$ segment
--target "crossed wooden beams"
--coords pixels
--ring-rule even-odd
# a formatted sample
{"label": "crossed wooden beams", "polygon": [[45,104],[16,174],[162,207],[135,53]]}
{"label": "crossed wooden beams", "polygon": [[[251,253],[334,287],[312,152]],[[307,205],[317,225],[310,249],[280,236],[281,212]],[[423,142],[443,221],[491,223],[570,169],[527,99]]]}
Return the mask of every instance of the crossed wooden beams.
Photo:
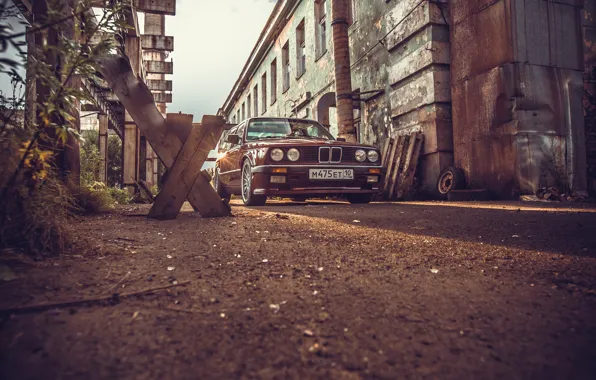
{"label": "crossed wooden beams", "polygon": [[156,107],[153,96],[145,83],[134,74],[128,58],[119,56],[113,56],[102,61],[101,73],[125,108],[147,139],[168,170],[162,189],[158,195],[148,217],[165,220],[176,218],[185,200],[188,199],[194,210],[200,213],[202,217],[222,217],[231,215],[229,207],[223,202],[211,185],[207,174],[201,172],[201,168],[209,153],[216,145],[223,131],[224,119],[216,116],[204,116],[201,124],[193,127],[191,115],[182,115],[170,114],[166,120]]}

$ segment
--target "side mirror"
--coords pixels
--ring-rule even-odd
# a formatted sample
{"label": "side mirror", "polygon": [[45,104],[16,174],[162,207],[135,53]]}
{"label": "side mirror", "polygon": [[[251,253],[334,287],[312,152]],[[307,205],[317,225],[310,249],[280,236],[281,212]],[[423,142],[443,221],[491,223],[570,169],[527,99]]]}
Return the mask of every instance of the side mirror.
{"label": "side mirror", "polygon": [[240,137],[237,135],[231,134],[227,136],[227,142],[233,144],[231,145],[236,145],[240,144]]}
{"label": "side mirror", "polygon": [[344,138],[337,138],[337,141],[344,142],[346,142],[346,139]]}

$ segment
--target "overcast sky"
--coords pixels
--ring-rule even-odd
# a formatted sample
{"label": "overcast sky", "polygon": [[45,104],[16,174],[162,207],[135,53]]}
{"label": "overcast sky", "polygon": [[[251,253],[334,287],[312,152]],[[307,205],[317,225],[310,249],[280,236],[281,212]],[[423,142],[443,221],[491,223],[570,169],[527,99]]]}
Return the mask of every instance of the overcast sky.
{"label": "overcast sky", "polygon": [[[177,16],[167,17],[166,24],[166,34],[175,37],[175,50],[172,55],[174,62],[174,74],[167,79],[173,79],[173,103],[168,105],[168,112],[194,113],[196,122],[205,114],[215,114],[222,105],[236,80],[277,0],[177,0]],[[5,91],[10,88],[7,77],[1,76],[0,81],[0,89]]]}
{"label": "overcast sky", "polygon": [[172,56],[174,61],[173,90],[173,103],[167,107],[169,112],[193,113],[196,121],[204,114],[215,114],[222,105],[239,75],[273,8],[276,0],[177,0],[177,15],[166,20],[166,34],[174,36],[175,51]]}

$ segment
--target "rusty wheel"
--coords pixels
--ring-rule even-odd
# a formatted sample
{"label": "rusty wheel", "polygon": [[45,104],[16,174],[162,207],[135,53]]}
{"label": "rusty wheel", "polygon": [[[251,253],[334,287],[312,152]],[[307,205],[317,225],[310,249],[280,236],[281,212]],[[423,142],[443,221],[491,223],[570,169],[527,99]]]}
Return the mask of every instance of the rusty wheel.
{"label": "rusty wheel", "polygon": [[443,170],[439,176],[436,187],[436,190],[440,198],[445,198],[450,191],[454,190],[463,189],[465,185],[465,180],[462,172],[458,169],[454,167],[448,167],[447,169]]}

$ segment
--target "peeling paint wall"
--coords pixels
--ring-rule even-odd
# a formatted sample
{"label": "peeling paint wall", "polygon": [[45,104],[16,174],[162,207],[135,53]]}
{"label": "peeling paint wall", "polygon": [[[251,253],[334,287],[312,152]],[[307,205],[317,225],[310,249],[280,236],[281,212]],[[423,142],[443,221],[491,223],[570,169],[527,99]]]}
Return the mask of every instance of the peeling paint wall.
{"label": "peeling paint wall", "polygon": [[592,0],[585,0],[582,15],[582,26],[584,46],[584,60],[585,64],[584,85],[585,92],[584,99],[585,118],[586,128],[586,140],[588,175],[588,183],[590,194],[596,197],[596,1]]}
{"label": "peeling paint wall", "polygon": [[[252,106],[251,116],[268,116],[295,117],[317,119],[316,111],[318,100],[327,93],[335,91],[334,82],[334,68],[331,33],[330,14],[327,15],[327,51],[318,58],[316,54],[315,11],[315,1],[301,1],[286,24],[280,32],[273,45],[252,77],[249,84],[237,101],[232,111],[227,114],[230,121],[257,86],[259,90],[259,115],[254,115],[254,103]],[[306,72],[298,78],[297,59],[296,30],[303,20],[305,24],[306,50]],[[290,86],[287,91],[283,92],[282,49],[289,40],[289,54],[291,67]],[[271,63],[277,59],[277,101],[271,105]],[[267,74],[267,111],[263,112],[261,81],[263,74]],[[336,117],[331,114],[331,130],[337,132]],[[302,107],[294,112],[294,106],[304,103]],[[306,98],[307,91],[311,93],[311,99]]]}
{"label": "peeling paint wall", "polygon": [[464,168],[469,187],[487,189],[497,196],[510,197],[523,193],[533,193],[541,187],[552,185],[584,193],[587,186],[584,118],[582,106],[584,66],[580,28],[581,1],[571,0],[556,2],[541,0],[497,0],[492,2],[460,0],[452,0],[451,35],[452,64],[451,69],[454,148],[456,165]]}

